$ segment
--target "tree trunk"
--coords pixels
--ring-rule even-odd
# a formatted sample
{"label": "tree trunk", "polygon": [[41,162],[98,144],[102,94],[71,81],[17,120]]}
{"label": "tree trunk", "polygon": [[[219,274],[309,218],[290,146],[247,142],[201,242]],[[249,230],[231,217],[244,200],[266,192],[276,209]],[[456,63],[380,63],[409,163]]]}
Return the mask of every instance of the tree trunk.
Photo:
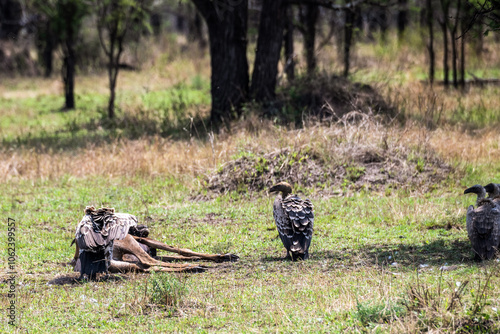
{"label": "tree trunk", "polygon": [[316,24],[319,14],[319,7],[314,4],[306,4],[305,7],[305,15],[301,15],[301,21],[303,28],[304,46],[306,55],[307,71],[308,75],[314,74],[316,67],[315,46],[316,28]]}
{"label": "tree trunk", "polygon": [[434,42],[433,19],[432,0],[426,0],[426,15],[427,25],[429,33],[429,42],[428,46],[429,56],[429,81],[432,86],[434,81],[435,71],[435,59]]}
{"label": "tree trunk", "polygon": [[262,8],[260,21],[256,55],[250,91],[250,95],[258,102],[271,101],[275,96],[276,79],[278,70],[278,65],[283,37],[283,33],[285,21],[285,0],[264,0]]}
{"label": "tree trunk", "polygon": [[75,66],[75,58],[74,52],[71,45],[67,45],[68,50],[68,54],[64,56],[64,61],[63,78],[65,94],[65,103],[64,110],[70,110],[75,108],[74,93],[74,88]]}
{"label": "tree trunk", "polygon": [[406,27],[408,23],[408,0],[398,0],[398,2],[399,8],[397,18],[398,36],[399,42],[400,40],[401,42],[404,37],[404,33],[406,29]]}
{"label": "tree trunk", "polygon": [[458,59],[457,42],[457,33],[459,17],[461,13],[461,0],[457,0],[457,7],[455,15],[455,21],[453,26],[451,30],[452,54],[452,62],[453,80],[453,84],[454,88],[458,88],[458,74],[457,63]]}
{"label": "tree trunk", "polygon": [[293,35],[294,31],[293,18],[293,7],[289,5],[286,9],[285,26],[284,46],[285,50],[285,71],[287,78],[289,82],[293,81],[295,77],[295,72],[294,49],[294,44]]}
{"label": "tree trunk", "polygon": [[246,53],[247,49],[247,26],[248,0],[220,0],[216,1],[198,0],[192,0],[195,5],[205,20],[209,31],[211,63],[211,92],[212,100],[211,121],[216,124],[229,121],[239,115],[241,104],[247,99],[249,78],[248,71],[248,65]]}
{"label": "tree trunk", "polygon": [[457,49],[456,35],[455,31],[452,31],[451,35],[452,51],[452,80],[454,88],[458,88],[457,64],[457,60],[458,56]]}
{"label": "tree trunk", "polygon": [[73,27],[71,23],[74,15],[69,15],[65,17],[66,23],[65,25],[66,29],[66,33],[63,50],[64,55],[63,66],[63,78],[65,94],[65,104],[64,109],[67,110],[75,109],[74,90],[75,66],[74,36]]}
{"label": "tree trunk", "polygon": [[449,86],[449,78],[448,49],[448,24],[449,4],[449,0],[441,0],[441,3],[443,15],[443,20],[440,24],[442,29],[443,37],[443,66],[444,78],[443,80],[445,88]]}
{"label": "tree trunk", "polygon": [[44,76],[47,78],[52,75],[53,67],[53,53],[55,46],[55,42],[54,33],[52,27],[52,22],[49,20],[47,20],[44,35],[45,38],[43,52],[43,62],[45,70]]}
{"label": "tree trunk", "polygon": [[461,21],[460,27],[461,27],[460,53],[460,82],[459,82],[461,89],[465,89],[465,41],[466,43],[465,36],[466,31],[467,27],[467,23],[465,22],[468,22],[470,18],[468,14],[467,7],[466,7],[464,11],[465,16]]}
{"label": "tree trunk", "polygon": [[352,41],[353,31],[353,27],[355,20],[355,13],[352,8],[345,9],[345,15],[344,38],[344,67],[343,76],[346,77],[348,76],[350,67],[350,50]]}
{"label": "tree trunk", "polygon": [[443,77],[445,87],[449,87],[449,74],[448,53],[448,43],[447,28],[445,23],[443,26],[442,24],[443,38],[443,71],[444,79]]}
{"label": "tree trunk", "polygon": [[123,50],[123,37],[118,37],[115,41],[111,43],[109,58],[108,74],[109,78],[110,88],[110,96],[108,106],[108,117],[112,120],[115,116],[115,102],[117,78],[118,77],[119,69],[120,58]]}
{"label": "tree trunk", "polygon": [[[114,67],[112,63],[110,63],[108,67],[108,72],[110,91],[110,95],[108,103],[108,115],[109,119],[113,119],[115,115],[115,94],[116,82],[114,73],[117,69],[114,72],[113,68]],[[110,58],[110,62],[113,61],[111,56]]]}

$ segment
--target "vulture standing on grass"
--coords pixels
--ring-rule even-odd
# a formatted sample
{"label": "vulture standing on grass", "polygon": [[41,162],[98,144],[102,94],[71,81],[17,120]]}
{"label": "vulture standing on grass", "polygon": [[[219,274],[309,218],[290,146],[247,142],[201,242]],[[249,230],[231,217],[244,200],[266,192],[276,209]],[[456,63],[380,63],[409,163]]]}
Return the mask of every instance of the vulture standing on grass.
{"label": "vulture standing on grass", "polygon": [[97,209],[87,206],[85,210],[85,215],[76,228],[76,233],[75,240],[79,248],[80,272],[82,279],[85,274],[90,279],[95,280],[97,273],[103,273],[107,274],[110,263],[112,259],[114,240],[121,240],[125,238],[129,232],[129,228],[137,229],[138,220],[134,215],[122,213],[115,213],[114,208],[103,208]]}
{"label": "vulture standing on grass", "polygon": [[486,194],[486,189],[480,185],[476,185],[465,190],[463,194],[473,193],[477,194],[476,208],[469,206],[466,217],[466,224],[468,235],[475,253],[475,257],[477,260],[492,259],[497,251],[500,241],[500,208],[489,198],[485,198]]}
{"label": "vulture standing on grass", "polygon": [[287,251],[287,258],[291,258],[293,261],[299,258],[306,260],[309,256],[308,250],[311,242],[313,231],[313,220],[314,222],[313,205],[309,199],[303,200],[296,195],[292,195],[292,187],[287,182],[281,182],[271,187],[269,193],[279,192],[274,202],[273,213],[279,235]]}

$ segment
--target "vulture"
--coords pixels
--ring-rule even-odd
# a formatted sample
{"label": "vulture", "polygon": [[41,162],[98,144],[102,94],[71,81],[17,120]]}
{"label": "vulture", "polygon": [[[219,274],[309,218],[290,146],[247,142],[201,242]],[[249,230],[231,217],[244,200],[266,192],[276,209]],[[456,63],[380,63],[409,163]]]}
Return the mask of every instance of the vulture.
{"label": "vulture", "polygon": [[269,193],[278,193],[275,199],[273,207],[273,214],[279,235],[282,242],[287,251],[287,258],[291,258],[293,262],[299,258],[304,260],[309,257],[308,250],[312,239],[314,218],[313,209],[313,205],[309,199],[303,200],[296,195],[292,195],[292,189],[291,185],[285,182],[280,182],[270,188]]}
{"label": "vulture", "polygon": [[135,231],[138,227],[138,220],[134,215],[122,213],[115,213],[114,208],[104,208],[96,209],[92,206],[87,206],[84,212],[85,215],[76,228],[75,240],[79,249],[79,255],[80,265],[79,270],[81,279],[86,275],[90,279],[95,280],[97,273],[103,273],[108,274],[108,269],[112,260],[113,252],[113,244],[115,240],[121,240],[125,238],[131,228]]}
{"label": "vulture", "polygon": [[468,208],[466,216],[466,224],[468,235],[475,253],[475,259],[479,260],[488,259],[492,259],[496,254],[500,241],[500,209],[491,198],[485,198],[486,194],[486,189],[480,185],[476,185],[465,190],[463,194],[473,193],[477,194],[476,206],[475,210],[472,205]]}
{"label": "vulture", "polygon": [[487,197],[490,199],[498,206],[500,206],[500,184],[490,183],[488,185],[484,186],[485,191],[487,192],[489,196]]}

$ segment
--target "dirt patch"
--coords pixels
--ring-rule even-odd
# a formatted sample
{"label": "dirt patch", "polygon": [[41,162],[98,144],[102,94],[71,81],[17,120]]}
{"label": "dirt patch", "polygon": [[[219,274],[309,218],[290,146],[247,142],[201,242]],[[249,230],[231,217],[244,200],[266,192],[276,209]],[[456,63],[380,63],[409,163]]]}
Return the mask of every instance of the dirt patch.
{"label": "dirt patch", "polygon": [[227,218],[222,214],[212,212],[205,215],[205,217],[201,219],[201,222],[204,223],[212,225],[221,225],[231,223],[231,219]]}
{"label": "dirt patch", "polygon": [[431,152],[418,152],[402,146],[397,146],[384,148],[368,147],[364,144],[354,145],[350,144],[349,149],[341,149],[328,152],[309,146],[297,149],[285,148],[272,152],[247,155],[228,162],[220,167],[218,171],[207,177],[206,187],[210,192],[219,194],[235,191],[242,193],[260,191],[264,190],[281,181],[286,181],[294,185],[296,191],[306,188],[312,188],[319,189],[325,192],[341,194],[347,189],[359,190],[363,189],[370,190],[405,189],[427,191],[446,178],[453,171],[451,167]]}

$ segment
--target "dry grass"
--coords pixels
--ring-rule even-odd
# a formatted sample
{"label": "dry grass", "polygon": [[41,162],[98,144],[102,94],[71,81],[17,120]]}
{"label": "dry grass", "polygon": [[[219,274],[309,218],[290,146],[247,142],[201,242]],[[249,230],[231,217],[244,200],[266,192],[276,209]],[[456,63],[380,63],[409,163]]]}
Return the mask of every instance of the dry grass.
{"label": "dry grass", "polygon": [[242,154],[255,154],[259,155],[283,149],[289,149],[293,152],[300,151],[307,147],[328,155],[340,164],[359,160],[361,155],[371,152],[381,152],[386,147],[405,149],[409,147],[421,152],[435,151],[448,162],[465,161],[476,163],[484,163],[500,159],[500,134],[493,129],[486,130],[479,134],[465,133],[458,129],[444,129],[430,130],[423,128],[418,123],[408,124],[403,127],[396,125],[386,126],[379,122],[370,120],[365,122],[345,123],[340,122],[329,125],[309,125],[301,129],[291,130],[284,127],[275,127],[270,121],[253,118],[240,123],[231,133],[210,134],[207,138],[196,138],[195,132],[191,140],[178,141],[158,136],[140,138],[136,140],[124,139],[116,139],[112,143],[98,146],[92,145],[73,151],[54,152],[49,149],[43,150],[24,148],[14,149],[5,149],[0,152],[0,180],[3,182],[14,179],[54,179],[66,175],[77,177],[108,176],[159,175],[196,177],[210,173],[223,164]]}

